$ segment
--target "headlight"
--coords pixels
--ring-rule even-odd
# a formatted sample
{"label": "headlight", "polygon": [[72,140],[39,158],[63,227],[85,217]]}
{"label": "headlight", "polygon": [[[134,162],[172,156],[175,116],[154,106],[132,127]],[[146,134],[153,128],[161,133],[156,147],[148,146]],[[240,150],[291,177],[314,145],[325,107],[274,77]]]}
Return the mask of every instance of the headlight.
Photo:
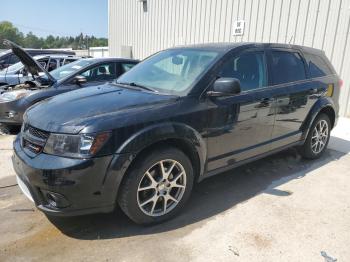
{"label": "headlight", "polygon": [[92,156],[96,154],[106,142],[109,138],[111,133],[109,132],[102,132],[104,133],[92,134],[69,135],[65,134],[50,134],[45,146],[43,152],[49,154],[69,157],[78,158],[87,158]]}
{"label": "headlight", "polygon": [[28,92],[27,90],[20,90],[16,91],[12,91],[6,92],[0,95],[0,101],[4,102],[8,102],[16,100],[21,98],[25,96]]}

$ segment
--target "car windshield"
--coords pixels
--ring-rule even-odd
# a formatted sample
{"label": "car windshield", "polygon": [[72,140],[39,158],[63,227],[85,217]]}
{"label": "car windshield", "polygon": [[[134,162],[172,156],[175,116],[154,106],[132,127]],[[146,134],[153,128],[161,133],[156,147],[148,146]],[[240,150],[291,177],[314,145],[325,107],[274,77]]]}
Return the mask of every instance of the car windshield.
{"label": "car windshield", "polygon": [[170,49],[158,53],[140,63],[124,74],[118,79],[117,83],[124,84],[129,84],[143,86],[157,91],[163,93],[179,95],[183,95],[187,94],[192,86],[202,73],[206,71],[213,62],[219,53],[212,51],[188,49]]}
{"label": "car windshield", "polygon": [[95,61],[91,60],[87,60],[83,59],[82,60],[78,60],[68,64],[62,66],[50,72],[50,73],[56,80],[60,80],[68,76],[73,74],[78,71],[93,63]]}

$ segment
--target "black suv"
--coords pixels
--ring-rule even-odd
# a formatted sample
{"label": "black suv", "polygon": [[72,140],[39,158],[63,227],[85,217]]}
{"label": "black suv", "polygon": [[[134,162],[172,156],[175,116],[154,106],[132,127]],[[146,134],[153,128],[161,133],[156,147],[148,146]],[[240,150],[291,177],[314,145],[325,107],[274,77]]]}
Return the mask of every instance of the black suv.
{"label": "black suv", "polygon": [[161,222],[172,217],[181,210],[189,197],[194,183],[205,178],[290,147],[297,146],[304,157],[312,159],[320,157],[327,147],[331,130],[337,122],[338,110],[338,99],[341,81],[323,52],[315,49],[300,46],[276,44],[240,43],[211,44],[174,48],[159,52],[139,64],[123,75],[114,83],[71,92],[51,98],[33,106],[25,113],[22,130],[14,142],[13,164],[16,171],[19,185],[24,193],[33,200],[39,209],[50,215],[75,215],[112,211],[117,204],[134,222],[144,224]]}

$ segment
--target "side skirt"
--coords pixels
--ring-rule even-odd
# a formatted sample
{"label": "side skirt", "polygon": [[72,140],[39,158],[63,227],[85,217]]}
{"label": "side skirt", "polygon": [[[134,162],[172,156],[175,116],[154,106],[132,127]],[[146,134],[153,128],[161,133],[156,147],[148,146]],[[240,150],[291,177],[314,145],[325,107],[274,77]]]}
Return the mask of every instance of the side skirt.
{"label": "side skirt", "polygon": [[209,177],[219,174],[237,167],[254,161],[268,156],[295,146],[302,145],[304,142],[304,140],[300,140],[302,141],[297,141],[286,145],[275,149],[256,156],[246,159],[224,167],[213,170],[203,174],[202,176],[198,178],[198,182],[199,182]]}

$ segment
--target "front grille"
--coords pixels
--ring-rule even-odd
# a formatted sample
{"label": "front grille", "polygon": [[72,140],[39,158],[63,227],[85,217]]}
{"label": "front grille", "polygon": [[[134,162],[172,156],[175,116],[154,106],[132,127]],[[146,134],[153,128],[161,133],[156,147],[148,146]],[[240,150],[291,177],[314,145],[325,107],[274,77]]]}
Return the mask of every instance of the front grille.
{"label": "front grille", "polygon": [[50,133],[39,129],[32,126],[28,124],[23,124],[22,131],[21,130],[22,142],[22,146],[25,150],[26,149],[35,154],[37,154],[41,153],[43,149],[50,134]]}
{"label": "front grille", "polygon": [[36,137],[47,140],[47,139],[49,136],[49,132],[43,131],[34,127],[33,127],[29,125],[28,125],[27,129],[31,135],[34,135],[32,136]]}

